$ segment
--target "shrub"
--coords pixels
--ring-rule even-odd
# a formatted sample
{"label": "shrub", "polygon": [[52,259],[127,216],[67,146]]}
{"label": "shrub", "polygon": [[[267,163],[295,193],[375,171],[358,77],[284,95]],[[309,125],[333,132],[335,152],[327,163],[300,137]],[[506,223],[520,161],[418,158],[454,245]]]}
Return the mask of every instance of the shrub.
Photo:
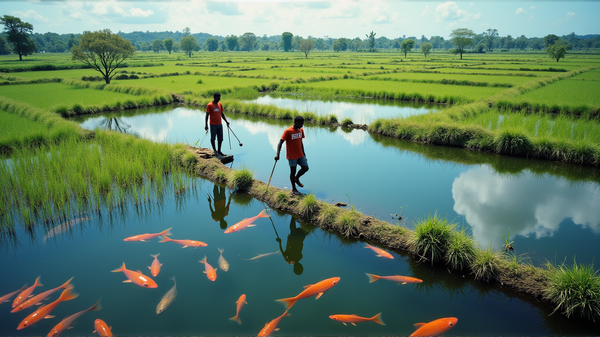
{"label": "shrub", "polygon": [[253,172],[244,166],[240,170],[236,170],[232,173],[230,181],[230,187],[233,189],[244,190],[248,190],[251,186],[253,182]]}
{"label": "shrub", "polygon": [[470,234],[466,232],[466,228],[461,230],[453,232],[446,252],[445,259],[446,263],[449,264],[452,269],[458,270],[462,270],[469,267],[475,256],[475,243],[474,239]]}
{"label": "shrub", "polygon": [[414,235],[411,239],[410,243],[414,251],[422,257],[430,259],[431,264],[440,260],[445,257],[449,245],[453,237],[454,225],[449,223],[445,218],[438,217],[437,213],[432,217],[430,214],[427,219],[419,221],[416,226]]}
{"label": "shrub", "polygon": [[299,203],[300,212],[304,218],[312,218],[314,214],[318,212],[319,208],[319,205],[317,200],[314,194],[310,193],[303,198],[302,199]]}
{"label": "shrub", "polygon": [[353,236],[353,237],[358,235],[358,220],[361,214],[354,210],[339,212],[334,224],[340,227],[340,231],[344,236],[349,237]]}
{"label": "shrub", "polygon": [[480,280],[489,281],[495,279],[499,269],[499,265],[500,257],[499,253],[495,251],[490,247],[482,250],[477,250],[473,262],[471,266],[471,270],[474,275],[475,279]]}
{"label": "shrub", "polygon": [[497,134],[494,140],[495,145],[497,153],[516,155],[524,155],[530,152],[533,148],[532,143],[526,135],[514,130],[504,130]]}

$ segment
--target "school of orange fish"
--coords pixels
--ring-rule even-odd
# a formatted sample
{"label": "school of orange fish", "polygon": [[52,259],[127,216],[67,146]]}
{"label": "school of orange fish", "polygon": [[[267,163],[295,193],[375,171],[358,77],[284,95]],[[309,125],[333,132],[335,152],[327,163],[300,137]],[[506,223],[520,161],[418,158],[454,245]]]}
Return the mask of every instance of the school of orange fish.
{"label": "school of orange fish", "polygon": [[[36,295],[32,295],[36,287],[42,286],[39,276],[31,287],[26,286],[0,297],[0,303],[9,302],[14,295],[18,294],[12,303],[12,314],[40,304],[56,291],[62,289],[61,295],[54,301],[41,306],[23,319],[16,329],[21,330],[37,323],[46,318],[53,318],[51,312],[62,302],[72,300],[79,295],[73,291],[72,278],[67,280],[64,284]],[[298,300],[315,296],[318,300],[323,294],[334,287],[340,281],[340,277],[331,277],[305,287],[297,296],[275,300],[285,304],[285,310],[282,315],[277,317],[265,324],[257,336],[269,336],[280,328],[276,328],[283,317],[290,316],[288,312]],[[446,317],[437,319],[427,323],[417,323],[413,325],[418,329],[412,333],[410,337],[440,335],[454,326],[458,322],[456,317]],[[123,241],[145,241],[161,236],[161,242],[173,242],[185,247],[206,247],[206,243],[194,240],[170,239],[170,228],[158,233],[149,233],[128,237]],[[127,279],[123,283],[131,283],[146,288],[158,288],[157,283],[150,277],[145,275],[141,272],[128,269],[123,261],[122,266],[111,272],[123,272]],[[58,336],[72,325],[80,316],[89,311],[96,311],[102,309],[100,300],[90,307],[64,318],[50,330],[47,336]],[[372,317],[363,317],[352,314],[334,314],[328,317],[333,320],[354,325],[361,322],[371,321],[385,326],[380,313]],[[397,275],[383,276],[366,273],[371,283],[381,279],[392,281],[399,284],[420,283],[424,281],[413,277]],[[227,228],[224,233],[233,233],[254,226],[253,222],[259,218],[270,217],[264,209],[257,215],[243,220]],[[163,313],[175,298],[177,293],[176,284],[162,297],[156,309],[157,314]],[[113,336],[111,327],[101,319],[95,319],[93,332],[102,337],[109,337]],[[204,272],[210,281],[217,281],[217,270],[208,263],[206,256],[198,262],[204,264]],[[228,319],[241,324],[240,312],[246,301],[246,295],[242,294],[236,302],[236,315]],[[162,264],[158,259],[160,254],[152,255],[153,260],[149,267],[151,275],[155,277],[159,274]],[[368,244],[364,247],[373,250],[381,258],[395,259],[390,253],[380,248]],[[218,267],[225,272],[229,269],[229,264],[223,256],[223,250],[219,248],[220,256],[218,260]],[[267,253],[254,257],[254,259],[273,254]]]}

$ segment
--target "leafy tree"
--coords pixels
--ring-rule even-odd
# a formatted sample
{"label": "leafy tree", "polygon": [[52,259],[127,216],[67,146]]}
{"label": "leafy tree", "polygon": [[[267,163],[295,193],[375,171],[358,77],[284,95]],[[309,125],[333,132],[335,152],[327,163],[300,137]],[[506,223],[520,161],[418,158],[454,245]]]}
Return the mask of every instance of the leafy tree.
{"label": "leafy tree", "polygon": [[334,40],[332,46],[334,51],[345,51],[348,49],[349,39],[345,38],[341,38]]}
{"label": "leafy tree", "polygon": [[473,38],[475,34],[472,30],[465,28],[459,28],[452,31],[450,35],[452,41],[456,47],[456,53],[460,55],[461,60],[464,52],[465,54],[465,48],[473,44]]}
{"label": "leafy tree", "polygon": [[293,34],[290,32],[284,32],[282,35],[281,45],[285,52],[292,50],[292,44]]}
{"label": "leafy tree", "polygon": [[392,43],[392,48],[396,49],[400,49],[401,47],[401,42],[400,44],[399,40],[394,40],[393,45]]}
{"label": "leafy tree", "polygon": [[245,32],[239,39],[240,48],[245,51],[249,51],[248,52],[252,50],[256,41],[256,36],[255,34],[250,32]]}
{"label": "leafy tree", "polygon": [[7,55],[11,53],[10,47],[6,40],[0,35],[0,55]]}
{"label": "leafy tree", "polygon": [[556,35],[552,34],[546,35],[543,39],[546,49],[547,48],[552,45],[553,45],[558,41],[561,39]]}
{"label": "leafy tree", "polygon": [[415,44],[415,40],[411,39],[406,39],[401,42],[401,50],[405,55],[405,59],[406,57],[408,52],[413,48]]}
{"label": "leafy tree", "polygon": [[486,43],[488,51],[492,51],[494,42],[494,39],[499,36],[497,29],[491,29],[491,28],[482,34]]}
{"label": "leafy tree", "polygon": [[19,55],[19,58],[22,62],[22,57],[30,55],[37,51],[37,47],[35,41],[30,36],[33,31],[33,27],[30,23],[24,22],[19,18],[13,16],[5,15],[0,19],[0,23],[4,25],[4,34],[6,32],[7,40],[13,47],[14,52]]}
{"label": "leafy tree", "polygon": [[172,38],[168,38],[163,41],[165,48],[169,53],[170,55],[173,48],[174,40]]}
{"label": "leafy tree", "polygon": [[304,39],[300,42],[299,46],[299,50],[305,53],[305,57],[307,58],[309,53],[313,48],[314,50],[314,43],[312,39]]}
{"label": "leafy tree", "polygon": [[568,48],[567,44],[560,40],[559,40],[554,43],[554,44],[549,46],[546,48],[546,52],[549,56],[550,58],[554,59],[558,62],[560,58],[564,58]]}
{"label": "leafy tree", "polygon": [[73,60],[81,61],[85,63],[102,74],[106,83],[109,84],[111,80],[116,73],[116,69],[121,65],[124,60],[134,55],[135,49],[129,40],[126,40],[117,34],[113,34],[109,29],[105,29],[94,32],[86,32],[81,36],[81,40],[78,46],[72,46],[71,51]]}
{"label": "leafy tree", "polygon": [[429,41],[432,45],[434,49],[438,49],[441,48],[443,41],[444,43],[444,38],[440,36],[432,36]]}
{"label": "leafy tree", "polygon": [[480,43],[475,46],[475,51],[479,53],[484,53],[484,48],[485,50],[486,46],[483,42]]}
{"label": "leafy tree", "polygon": [[184,37],[192,35],[191,34],[191,29],[189,27],[185,27],[183,30],[183,32],[182,32]]}
{"label": "leafy tree", "polygon": [[237,50],[238,48],[238,40],[237,36],[233,35],[226,37],[225,42],[226,45],[228,50],[233,51]]}
{"label": "leafy tree", "polygon": [[529,41],[529,45],[532,49],[537,50],[541,50],[543,47],[543,40],[540,38],[531,38]]}
{"label": "leafy tree", "polygon": [[79,42],[72,33],[70,36],[68,40],[67,41],[67,49],[70,50],[73,45],[77,45]]}
{"label": "leafy tree", "polygon": [[425,42],[421,44],[421,50],[425,57],[429,54],[432,48],[432,46],[429,42]]}
{"label": "leafy tree", "polygon": [[196,40],[192,35],[189,35],[182,38],[181,37],[180,44],[180,49],[184,51],[190,57],[192,56],[192,52],[200,49],[200,46]]}
{"label": "leafy tree", "polygon": [[368,39],[369,50],[370,52],[374,52],[375,50],[375,38],[376,32],[375,34],[372,30],[369,34],[366,34],[366,36]]}
{"label": "leafy tree", "polygon": [[513,46],[513,39],[511,35],[507,35],[507,36],[504,40],[504,48],[508,50],[510,50]]}
{"label": "leafy tree", "polygon": [[212,38],[208,38],[205,43],[206,49],[206,50],[211,51],[216,51],[218,48],[219,44],[218,39],[210,37]]}
{"label": "leafy tree", "polygon": [[515,46],[517,49],[524,50],[526,47],[527,49],[528,42],[527,38],[523,35],[522,34],[519,38],[515,39]]}
{"label": "leafy tree", "polygon": [[181,51],[181,46],[180,42],[174,42],[173,45],[173,50],[174,52],[178,52]]}
{"label": "leafy tree", "polygon": [[159,53],[164,47],[163,41],[159,39],[157,39],[152,42],[152,50],[157,53]]}
{"label": "leafy tree", "polygon": [[361,49],[362,44],[362,40],[358,37],[357,37],[351,41],[350,46],[352,50],[357,51],[360,49]]}
{"label": "leafy tree", "polygon": [[298,50],[301,39],[302,40],[301,36],[293,36],[292,39],[292,49]]}
{"label": "leafy tree", "polygon": [[264,43],[261,47],[262,52],[263,51],[267,51],[269,50],[271,46],[270,43],[266,42],[268,43]]}
{"label": "leafy tree", "polygon": [[323,38],[319,38],[315,40],[315,48],[320,50],[324,50],[327,49],[327,45],[324,39]]}

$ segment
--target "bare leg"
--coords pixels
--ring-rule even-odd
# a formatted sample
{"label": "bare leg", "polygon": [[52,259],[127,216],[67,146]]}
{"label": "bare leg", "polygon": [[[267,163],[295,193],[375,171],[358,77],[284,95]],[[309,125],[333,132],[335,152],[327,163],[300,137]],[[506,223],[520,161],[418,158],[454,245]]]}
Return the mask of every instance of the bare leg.
{"label": "bare leg", "polygon": [[292,191],[298,193],[298,191],[296,187],[296,166],[290,166],[290,180],[292,188]]}
{"label": "bare leg", "polygon": [[309,169],[309,167],[307,166],[301,166],[300,172],[299,170],[296,176],[295,174],[295,183],[297,183],[299,187],[304,187],[304,185],[300,183],[299,178],[305,174]]}

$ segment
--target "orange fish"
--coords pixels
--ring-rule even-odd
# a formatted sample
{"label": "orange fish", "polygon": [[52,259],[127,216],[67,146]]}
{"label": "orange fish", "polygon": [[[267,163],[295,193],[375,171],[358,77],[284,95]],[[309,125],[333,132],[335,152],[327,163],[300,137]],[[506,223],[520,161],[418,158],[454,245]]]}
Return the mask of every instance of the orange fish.
{"label": "orange fish", "polygon": [[157,258],[160,254],[161,253],[155,255],[151,255],[151,257],[154,257],[154,259],[151,265],[151,266],[147,267],[150,269],[152,276],[156,277],[159,273],[162,265]]}
{"label": "orange fish", "polygon": [[111,271],[114,272],[119,272],[123,271],[128,280],[122,281],[125,283],[131,282],[139,286],[147,288],[157,288],[157,285],[154,280],[144,275],[139,271],[134,271],[126,269],[124,261],[122,267]]}
{"label": "orange fish", "polygon": [[49,337],[57,336],[64,331],[69,328],[72,323],[81,315],[88,311],[96,311],[102,309],[101,305],[99,300],[91,307],[87,309],[83,310],[65,318],[58,323],[46,336]]}
{"label": "orange fish", "polygon": [[224,233],[230,233],[243,230],[249,227],[256,226],[252,223],[259,218],[264,218],[270,216],[265,212],[267,211],[263,209],[259,214],[255,216],[250,218],[246,218],[239,222],[231,226],[224,231]]}
{"label": "orange fish", "polygon": [[242,294],[236,302],[237,303],[236,308],[236,315],[233,317],[229,318],[229,320],[232,320],[238,323],[239,324],[241,324],[241,320],[239,318],[239,313],[244,304],[247,304],[246,299],[246,295],[244,294]]}
{"label": "orange fish", "polygon": [[96,329],[92,332],[97,332],[100,337],[113,337],[113,335],[111,331],[111,329],[104,321],[100,319],[96,319],[94,323],[94,328]]}
{"label": "orange fish", "polygon": [[216,270],[215,268],[210,265],[207,261],[207,257],[205,255],[204,259],[199,261],[199,262],[204,264],[205,265],[205,269],[204,273],[208,274],[207,275],[207,278],[212,281],[215,281],[217,277]]}
{"label": "orange fish", "polygon": [[17,312],[35,305],[49,297],[50,295],[59,289],[65,289],[72,286],[69,282],[74,278],[70,278],[67,282],[60,286],[37,295],[28,299],[20,304],[11,311],[11,313]]}
{"label": "orange fish", "polygon": [[310,297],[316,295],[316,299],[319,299],[323,293],[330,289],[338,283],[341,277],[334,277],[327,279],[323,280],[315,284],[304,286],[305,290],[296,296],[291,298],[287,298],[276,300],[284,303],[288,310],[294,305],[297,300]]}
{"label": "orange fish", "polygon": [[398,284],[416,283],[420,283],[424,282],[420,279],[411,277],[397,275],[389,276],[380,276],[372,274],[366,273],[366,274],[369,278],[369,283],[371,283],[381,279],[389,280],[397,283]]}
{"label": "orange fish", "polygon": [[35,281],[34,285],[31,286],[22,291],[15,299],[12,304],[13,309],[14,308],[23,302],[30,296],[36,286],[44,286],[39,282],[40,276],[38,276]]}
{"label": "orange fish", "polygon": [[24,285],[24,286],[17,290],[2,296],[1,298],[0,296],[0,304],[5,303],[3,302],[8,302],[11,297],[17,293],[22,291],[27,288],[27,284]]}
{"label": "orange fish", "polygon": [[149,233],[132,236],[124,239],[124,241],[140,241],[145,242],[145,240],[147,240],[160,236],[167,235],[171,235],[170,230],[172,227],[170,228],[158,233],[149,234]]}
{"label": "orange fish", "polygon": [[417,323],[413,326],[418,327],[418,329],[410,335],[410,337],[427,336],[436,336],[441,334],[445,332],[454,326],[457,322],[457,318],[453,317],[448,317],[446,318],[442,318],[432,321],[428,323]]}
{"label": "orange fish", "polygon": [[45,318],[50,318],[55,317],[48,314],[52,311],[57,307],[60,302],[71,300],[77,297],[79,295],[73,292],[72,293],[72,288],[70,287],[63,291],[58,299],[48,304],[41,307],[34,312],[29,315],[21,322],[17,328],[17,330],[20,330],[30,326]]}
{"label": "orange fish", "polygon": [[339,321],[346,325],[346,323],[350,323],[355,326],[357,325],[354,323],[359,323],[368,321],[372,321],[379,324],[384,325],[385,325],[381,318],[381,313],[379,313],[371,318],[361,317],[353,314],[349,315],[344,314],[330,315],[329,318],[333,320]]}
{"label": "orange fish", "polygon": [[371,249],[378,254],[377,257],[382,257],[390,259],[394,259],[394,257],[388,252],[380,248],[372,246],[368,244],[366,244],[365,248],[367,248]]}
{"label": "orange fish", "polygon": [[275,331],[279,330],[279,328],[277,328],[277,326],[282,318],[286,316],[290,316],[290,314],[288,314],[288,310],[286,310],[282,315],[265,324],[265,325],[258,335],[260,337],[265,336],[269,336]]}
{"label": "orange fish", "polygon": [[203,242],[199,241],[191,240],[177,240],[171,239],[165,235],[163,235],[163,239],[159,242],[166,242],[170,241],[174,242],[183,246],[182,248],[190,247],[194,247],[194,248],[207,246],[207,244]]}

